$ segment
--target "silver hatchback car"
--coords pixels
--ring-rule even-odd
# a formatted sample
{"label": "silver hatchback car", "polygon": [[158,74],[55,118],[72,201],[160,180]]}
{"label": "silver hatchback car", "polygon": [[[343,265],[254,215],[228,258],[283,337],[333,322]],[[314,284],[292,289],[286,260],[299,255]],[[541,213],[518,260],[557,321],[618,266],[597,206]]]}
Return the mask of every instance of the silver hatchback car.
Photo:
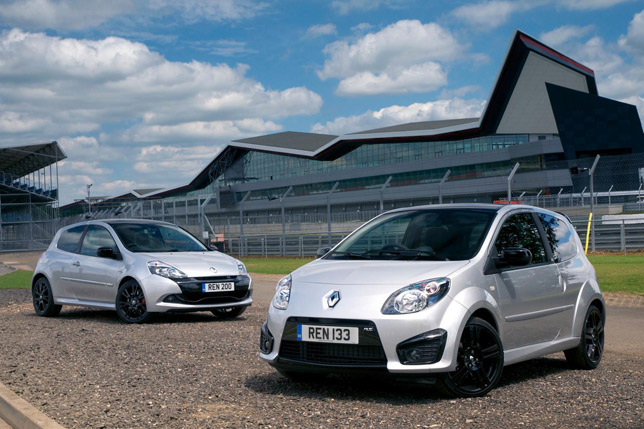
{"label": "silver hatchback car", "polygon": [[252,281],[241,261],[207,247],[196,238],[181,228],[166,222],[121,219],[83,222],[65,227],[58,231],[47,250],[40,257],[33,276],[31,288],[34,308],[39,316],[56,316],[64,305],[78,305],[116,310],[120,318],[127,323],[142,323],[154,312],[180,312],[211,311],[216,317],[231,318],[240,315],[252,304]]}
{"label": "silver hatchback car", "polygon": [[260,356],[286,376],[300,378],[316,373],[359,370],[380,371],[402,378],[410,376],[439,384],[449,394],[466,397],[484,395],[498,383],[504,366],[562,350],[571,365],[590,370],[599,364],[603,352],[606,309],[594,269],[585,256],[579,237],[566,217],[550,211],[528,206],[464,205],[455,204],[399,209],[382,214],[359,228],[323,256],[280,280],[260,336]]}

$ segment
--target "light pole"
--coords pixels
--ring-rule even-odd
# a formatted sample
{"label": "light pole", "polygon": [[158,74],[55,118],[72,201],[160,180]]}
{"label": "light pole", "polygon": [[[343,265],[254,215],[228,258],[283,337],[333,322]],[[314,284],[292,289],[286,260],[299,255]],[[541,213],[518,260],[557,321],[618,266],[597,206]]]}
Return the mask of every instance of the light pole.
{"label": "light pole", "polygon": [[518,161],[513,168],[510,174],[507,179],[508,184],[507,185],[507,190],[508,188],[507,195],[507,204],[511,204],[511,188],[512,180],[520,165]]}
{"label": "light pole", "polygon": [[93,184],[88,184],[86,185],[87,193],[88,211],[88,217],[91,217],[91,206],[90,189]]}
{"label": "light pole", "polygon": [[442,188],[444,184],[447,180],[450,174],[451,174],[451,170],[449,169],[448,169],[441,180],[439,184],[439,204],[442,204]]}

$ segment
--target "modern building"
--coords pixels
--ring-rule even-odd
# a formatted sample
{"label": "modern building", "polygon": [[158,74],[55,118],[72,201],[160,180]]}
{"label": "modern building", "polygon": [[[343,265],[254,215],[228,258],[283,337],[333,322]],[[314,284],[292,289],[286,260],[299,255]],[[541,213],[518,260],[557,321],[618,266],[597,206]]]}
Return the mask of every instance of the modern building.
{"label": "modern building", "polygon": [[[635,106],[598,96],[594,71],[521,32],[516,31],[481,117],[409,123],[337,136],[302,132],[285,132],[232,141],[189,183],[179,187],[146,193],[142,201],[159,200],[163,213],[177,213],[177,198],[202,197],[207,200],[208,216],[212,219],[231,217],[243,208],[245,216],[279,216],[284,209],[291,214],[303,214],[372,211],[419,204],[468,201],[489,202],[507,199],[509,173],[519,164],[511,184],[513,200],[521,195],[546,195],[561,192],[580,192],[588,183],[587,175],[571,175],[571,167],[588,167],[596,155],[602,155],[601,165],[619,164],[619,169],[604,168],[596,192],[606,183],[613,184],[614,190],[637,189],[640,183],[638,168],[644,167],[644,134]],[[186,201],[186,221],[189,209]]]}
{"label": "modern building", "polygon": [[0,153],[0,251],[35,249],[45,247],[57,229],[58,207],[58,162],[66,158],[65,154],[56,142],[41,144],[1,148]]}

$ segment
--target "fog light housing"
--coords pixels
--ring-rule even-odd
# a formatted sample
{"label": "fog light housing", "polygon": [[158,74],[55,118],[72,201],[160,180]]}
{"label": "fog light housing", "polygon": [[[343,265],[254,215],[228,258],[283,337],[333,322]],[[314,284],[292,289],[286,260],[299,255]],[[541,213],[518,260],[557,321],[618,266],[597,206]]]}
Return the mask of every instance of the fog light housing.
{"label": "fog light housing", "polygon": [[412,365],[431,364],[440,361],[445,347],[448,332],[443,329],[436,329],[431,331],[418,335],[398,344],[397,349],[398,356],[401,363],[407,365]]}
{"label": "fog light housing", "polygon": [[266,354],[270,354],[273,348],[274,339],[267,326],[266,322],[261,326],[260,343],[260,349],[261,353]]}

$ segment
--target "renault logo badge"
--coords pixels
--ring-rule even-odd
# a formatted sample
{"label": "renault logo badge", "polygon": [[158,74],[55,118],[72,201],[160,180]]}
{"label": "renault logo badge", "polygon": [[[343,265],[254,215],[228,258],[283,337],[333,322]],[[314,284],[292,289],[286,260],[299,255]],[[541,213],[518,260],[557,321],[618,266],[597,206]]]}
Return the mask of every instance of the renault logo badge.
{"label": "renault logo badge", "polygon": [[215,267],[211,267],[209,268],[212,273],[217,273],[217,269]]}
{"label": "renault logo badge", "polygon": [[333,308],[340,300],[341,299],[339,291],[333,291],[329,296],[327,299],[327,303],[330,308]]}

